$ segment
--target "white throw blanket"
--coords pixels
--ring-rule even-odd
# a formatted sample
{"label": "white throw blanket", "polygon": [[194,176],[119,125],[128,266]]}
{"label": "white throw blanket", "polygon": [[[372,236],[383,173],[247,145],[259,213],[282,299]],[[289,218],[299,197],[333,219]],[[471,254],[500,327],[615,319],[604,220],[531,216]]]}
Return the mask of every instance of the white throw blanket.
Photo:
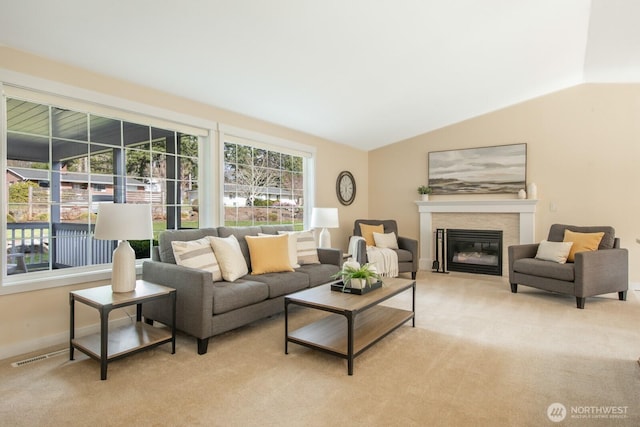
{"label": "white throw blanket", "polygon": [[348,253],[353,260],[358,260],[360,255],[358,249],[359,246],[358,243],[360,240],[364,240],[364,238],[360,236],[351,236],[350,239],[348,249]]}
{"label": "white throw blanket", "polygon": [[369,263],[375,266],[379,274],[384,277],[397,277],[399,273],[398,270],[398,259],[397,254],[394,250],[387,248],[380,248],[373,246],[367,246],[367,257]]}
{"label": "white throw blanket", "polygon": [[[366,246],[367,255],[367,259],[369,263],[375,266],[379,274],[384,277],[397,277],[399,273],[398,270],[398,262],[397,253],[391,249],[387,248],[380,248],[373,246]],[[359,256],[358,249],[358,242],[365,239],[360,236],[351,236],[349,243],[348,252],[352,259],[358,260]]]}

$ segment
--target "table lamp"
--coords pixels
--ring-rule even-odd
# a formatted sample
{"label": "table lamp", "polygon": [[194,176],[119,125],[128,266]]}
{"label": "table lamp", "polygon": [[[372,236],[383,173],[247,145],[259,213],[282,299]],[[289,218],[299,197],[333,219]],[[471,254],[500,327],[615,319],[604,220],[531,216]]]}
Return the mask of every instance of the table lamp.
{"label": "table lamp", "polygon": [[144,240],[153,238],[153,230],[151,214],[151,205],[143,204],[108,203],[99,205],[98,207],[94,238],[101,240],[121,240],[118,246],[113,252],[111,285],[113,292],[119,293],[134,291],[136,284],[135,253],[127,240]]}
{"label": "table lamp", "polygon": [[327,228],[339,228],[338,209],[336,208],[313,208],[311,216],[311,228],[323,228],[319,236],[319,247],[324,248],[331,248],[331,237]]}

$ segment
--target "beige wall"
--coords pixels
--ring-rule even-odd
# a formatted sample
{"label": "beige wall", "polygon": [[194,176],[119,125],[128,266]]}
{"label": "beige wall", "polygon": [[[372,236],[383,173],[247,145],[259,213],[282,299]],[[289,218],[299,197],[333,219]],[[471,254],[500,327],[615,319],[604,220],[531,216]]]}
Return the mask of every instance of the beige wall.
{"label": "beige wall", "polygon": [[[549,226],[555,222],[583,224],[610,224],[615,227],[624,247],[630,249],[631,281],[640,282],[640,246],[634,240],[640,236],[640,198],[634,186],[640,183],[640,85],[581,85],[403,141],[367,153],[302,133],[202,104],[50,61],[0,46],[0,67],[41,78],[119,97],[317,147],[316,180],[316,206],[338,206],[341,228],[331,230],[333,247],[346,248],[355,218],[396,218],[402,235],[418,237],[417,186],[427,182],[427,155],[429,151],[527,142],[528,146],[527,180],[538,183],[539,202],[536,220],[537,239],[543,239]],[[38,349],[68,340],[68,291],[104,283],[92,283],[52,289],[0,296],[0,356]],[[351,170],[357,182],[356,201],[347,208],[338,204],[335,193],[335,180],[341,170]],[[91,310],[79,309],[79,326],[95,325],[97,319]]]}
{"label": "beige wall", "polygon": [[[372,218],[397,218],[401,234],[416,238],[419,234],[419,219],[415,202],[418,198],[416,187],[427,182],[427,154],[431,151],[519,143],[527,143],[527,181],[537,183],[539,200],[536,216],[536,240],[544,239],[551,223],[568,223],[582,225],[614,225],[623,247],[629,248],[631,282],[640,282],[640,245],[634,240],[640,236],[640,194],[636,186],[640,184],[640,85],[588,84],[571,88],[456,124],[369,152],[369,213]],[[448,198],[498,198],[494,196],[467,196],[431,196],[433,200]]]}
{"label": "beige wall", "polygon": [[[331,230],[333,246],[345,249],[354,219],[366,216],[368,205],[367,153],[339,144],[279,126],[157,91],[124,82],[0,46],[0,68],[76,87],[162,108],[182,114],[204,119],[316,147],[316,205],[324,207],[339,207],[341,228]],[[68,291],[105,283],[88,283],[72,286],[0,296],[0,358],[64,342],[68,339],[69,317]],[[335,180],[341,170],[351,170],[356,179],[358,188],[355,202],[350,207],[343,207],[338,203],[335,193]],[[78,323],[80,327],[94,324],[98,321],[93,310],[79,308]]]}

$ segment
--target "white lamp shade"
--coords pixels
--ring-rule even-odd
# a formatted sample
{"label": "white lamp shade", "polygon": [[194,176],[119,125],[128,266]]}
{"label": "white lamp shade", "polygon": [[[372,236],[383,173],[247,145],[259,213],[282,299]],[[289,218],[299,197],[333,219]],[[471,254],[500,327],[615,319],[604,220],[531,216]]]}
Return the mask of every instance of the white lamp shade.
{"label": "white lamp shade", "polygon": [[338,208],[313,208],[311,216],[311,228],[339,228]]}
{"label": "white lamp shade", "polygon": [[101,240],[140,240],[151,239],[153,236],[153,228],[151,214],[151,205],[145,204],[132,204],[108,203],[98,205],[97,219],[93,238]]}
{"label": "white lamp shade", "polygon": [[151,212],[151,205],[139,204],[99,204],[96,224],[93,238],[103,240],[122,240],[113,253],[111,286],[114,293],[134,291],[136,285],[135,252],[126,240],[138,240],[151,239],[153,235],[153,230]]}

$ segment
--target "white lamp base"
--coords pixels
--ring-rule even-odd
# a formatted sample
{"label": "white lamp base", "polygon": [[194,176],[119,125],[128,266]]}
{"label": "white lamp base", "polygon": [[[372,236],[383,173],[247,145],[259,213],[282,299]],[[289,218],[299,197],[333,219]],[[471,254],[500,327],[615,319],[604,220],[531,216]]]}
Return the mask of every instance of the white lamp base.
{"label": "white lamp base", "polygon": [[322,248],[331,248],[331,236],[327,228],[326,227],[321,230],[319,237],[319,247]]}
{"label": "white lamp base", "polygon": [[135,257],[135,253],[128,242],[123,239],[113,253],[112,280],[111,279],[112,292],[119,293],[130,292],[135,290],[136,284]]}

